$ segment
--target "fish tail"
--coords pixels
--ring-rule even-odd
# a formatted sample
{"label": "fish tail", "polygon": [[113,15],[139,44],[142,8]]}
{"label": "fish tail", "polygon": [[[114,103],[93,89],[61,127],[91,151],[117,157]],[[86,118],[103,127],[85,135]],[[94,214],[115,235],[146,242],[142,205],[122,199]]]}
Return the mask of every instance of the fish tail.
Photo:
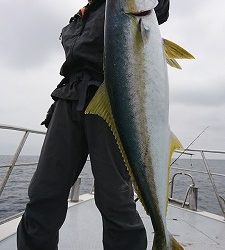
{"label": "fish tail", "polygon": [[174,250],[184,250],[184,249],[178,241],[172,236],[171,237],[171,249]]}
{"label": "fish tail", "polygon": [[[169,233],[168,237],[166,237],[166,239],[163,237],[156,234],[155,235],[153,242],[152,250],[184,250],[183,246]],[[162,239],[164,238],[164,240]]]}

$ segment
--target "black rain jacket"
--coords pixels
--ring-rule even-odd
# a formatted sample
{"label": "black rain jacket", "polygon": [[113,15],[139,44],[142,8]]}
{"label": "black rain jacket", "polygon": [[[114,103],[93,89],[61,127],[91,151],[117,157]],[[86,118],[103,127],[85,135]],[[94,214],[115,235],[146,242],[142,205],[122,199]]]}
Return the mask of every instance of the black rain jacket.
{"label": "black rain jacket", "polygon": [[[52,97],[55,101],[59,98],[69,100],[78,100],[78,110],[82,110],[86,100],[86,94],[90,85],[98,87],[103,82],[103,60],[104,38],[104,29],[105,7],[105,0],[96,0],[91,4],[86,6],[87,10],[82,18],[80,11],[71,18],[69,24],[62,29],[61,36],[62,45],[65,51],[66,59],[61,68],[60,73],[64,78],[53,92]],[[161,24],[167,20],[169,15],[169,0],[159,0],[159,3],[155,9],[159,24]]]}

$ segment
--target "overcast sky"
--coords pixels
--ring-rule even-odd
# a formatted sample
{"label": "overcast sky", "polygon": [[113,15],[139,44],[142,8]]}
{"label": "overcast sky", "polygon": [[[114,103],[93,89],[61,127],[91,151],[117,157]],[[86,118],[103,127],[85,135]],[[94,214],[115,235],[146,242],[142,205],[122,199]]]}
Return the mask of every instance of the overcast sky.
{"label": "overcast sky", "polygon": [[[69,20],[87,1],[83,0],[65,0],[61,1],[45,0],[0,0],[0,75],[1,79],[0,104],[0,123],[13,125],[41,130],[46,130],[40,124],[52,102],[50,94],[60,80],[59,70],[64,60],[64,53],[59,40],[61,28],[67,24]],[[201,148],[225,150],[225,45],[225,17],[224,13],[225,7],[225,2],[221,0],[215,3],[209,0],[202,1],[188,0],[190,1],[172,0],[169,20],[161,26],[162,36],[179,44],[191,52],[196,57],[195,61],[180,62],[184,70],[180,71],[169,68],[170,90],[170,127],[186,147],[206,126],[210,128],[194,143],[193,148]],[[0,154],[10,154],[14,152],[16,143],[23,134],[9,133],[5,131],[0,131]],[[35,143],[30,142],[23,153],[35,154],[39,151],[41,143],[34,138]]]}

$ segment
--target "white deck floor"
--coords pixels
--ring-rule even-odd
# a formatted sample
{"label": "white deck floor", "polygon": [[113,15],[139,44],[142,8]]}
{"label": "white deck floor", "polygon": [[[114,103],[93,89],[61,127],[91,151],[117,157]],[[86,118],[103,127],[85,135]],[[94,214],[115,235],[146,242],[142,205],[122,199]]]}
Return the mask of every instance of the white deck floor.
{"label": "white deck floor", "polygon": [[[168,217],[168,227],[170,231],[179,242],[183,245],[186,250],[216,250],[218,249],[225,250],[225,222],[219,220],[215,218],[209,218],[208,216],[202,215],[172,206],[169,206]],[[102,232],[101,217],[92,199],[70,207],[67,216],[66,220],[60,232],[60,237],[59,250],[102,250]],[[141,205],[138,202],[138,210],[143,220],[148,233],[148,237],[149,245],[148,250],[152,249],[151,248],[153,237],[153,231],[149,217],[145,213]],[[0,250],[16,250],[16,234],[0,241]]]}

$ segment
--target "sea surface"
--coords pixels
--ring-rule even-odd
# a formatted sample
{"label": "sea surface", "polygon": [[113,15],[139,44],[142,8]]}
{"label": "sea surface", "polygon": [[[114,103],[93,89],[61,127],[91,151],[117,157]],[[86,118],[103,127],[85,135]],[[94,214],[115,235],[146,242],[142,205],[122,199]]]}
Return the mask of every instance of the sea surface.
{"label": "sea surface", "polygon": [[[37,166],[16,166],[13,170],[8,182],[0,198],[0,220],[18,213],[24,210],[28,199],[27,191],[31,178]],[[200,173],[190,173],[193,177],[196,187],[198,187],[198,209],[214,213],[219,215],[223,215],[221,211],[210,181],[208,175]],[[182,200],[184,200],[187,189],[192,183],[190,177],[183,175],[177,175],[175,180],[173,197]],[[81,178],[81,182],[80,193],[83,194],[92,191],[94,181],[91,170],[90,162],[88,160],[80,176]],[[202,160],[198,159],[191,160],[189,159],[180,159],[172,166],[204,171],[206,171]],[[214,160],[210,159],[208,162],[211,172],[216,172],[221,174],[225,174],[225,160]],[[215,176],[213,177],[218,191],[221,196],[225,198],[225,178]],[[38,156],[20,156],[17,163],[31,163],[38,161]],[[7,155],[0,155],[0,166],[10,164],[13,156]],[[0,181],[2,181],[8,168],[0,168]],[[172,170],[171,176],[172,175],[177,172],[183,172],[179,170]]]}

